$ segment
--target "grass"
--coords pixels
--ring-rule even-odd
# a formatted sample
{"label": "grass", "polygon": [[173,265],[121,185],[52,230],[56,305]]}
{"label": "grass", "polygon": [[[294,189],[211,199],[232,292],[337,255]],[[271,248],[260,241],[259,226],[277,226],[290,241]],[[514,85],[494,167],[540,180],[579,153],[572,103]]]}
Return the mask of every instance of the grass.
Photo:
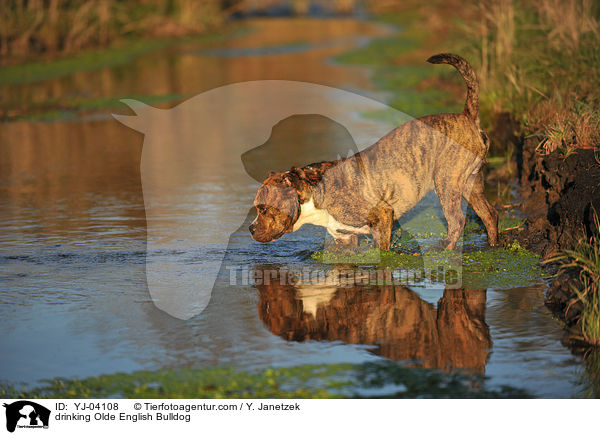
{"label": "grass", "polygon": [[227,18],[227,13],[216,0],[129,0],[61,0],[39,1],[5,0],[0,3],[0,53],[4,58],[19,59],[33,55],[49,55],[74,53],[86,48],[106,46],[119,39],[133,36],[137,38],[151,36],[179,36],[206,33],[222,26]]}
{"label": "grass", "polygon": [[431,33],[422,26],[423,14],[413,8],[403,9],[402,12],[386,13],[377,16],[378,20],[397,29],[397,34],[372,41],[369,45],[338,55],[335,59],[340,62],[355,65],[367,65],[373,67],[372,79],[378,88],[389,93],[387,104],[409,116],[394,114],[392,110],[364,114],[367,118],[380,120],[393,124],[403,123],[412,117],[418,117],[432,113],[461,110],[463,104],[454,93],[435,85],[442,81],[457,82],[458,78],[454,76],[451,68],[440,68],[427,64],[425,60],[438,48],[430,48]]}
{"label": "grass", "polygon": [[[149,53],[166,49],[171,46],[187,42],[203,44],[240,36],[252,30],[245,26],[231,27],[230,32],[161,39],[147,39],[124,42],[107,48],[83,50],[77,53],[46,62],[40,61],[27,62],[0,68],[0,86],[24,85],[72,75],[80,72],[100,70],[106,68],[113,68],[128,64],[137,58]],[[40,121],[66,120],[75,118],[82,113],[107,110],[122,107],[120,100],[126,98],[139,100],[149,104],[177,102],[189,97],[189,95],[175,94],[161,94],[157,95],[120,95],[95,98],[85,98],[74,96],[63,96],[59,98],[46,98],[40,101],[33,102],[6,100],[0,106],[0,120],[17,120]]]}
{"label": "grass", "polygon": [[122,99],[130,99],[142,102],[146,104],[172,103],[182,101],[189,97],[182,94],[166,94],[162,95],[133,95],[120,97],[116,98],[110,97],[91,99],[79,98],[63,98],[59,100],[47,100],[42,104],[29,107],[21,114],[11,114],[10,120],[42,121],[47,122],[56,120],[65,121],[75,119],[82,114],[93,112],[107,111],[111,109],[118,109],[123,107]]}
{"label": "grass", "polygon": [[584,305],[579,322],[583,339],[592,346],[600,346],[600,237],[600,221],[596,212],[594,216],[595,234],[588,239],[583,238],[573,250],[565,250],[548,260],[547,262],[559,262],[561,271],[572,271],[576,273],[579,279],[579,285],[572,283],[572,290],[577,295],[577,299]]}
{"label": "grass", "polygon": [[[423,4],[416,2],[371,2],[371,7],[385,23],[396,25],[401,31],[399,35],[339,57],[344,61],[374,65],[376,69],[374,78],[381,88],[392,93],[390,102],[397,109],[414,116],[461,108],[464,85],[453,69],[433,68],[423,63],[430,54],[445,51],[456,52],[467,58],[475,68],[481,84],[480,98],[482,126],[490,131],[499,112],[511,112],[521,123],[520,134],[540,137],[538,152],[549,153],[557,150],[567,153],[573,149],[598,147],[600,143],[600,91],[597,85],[600,81],[600,4],[591,0],[527,0],[516,2],[512,0],[483,0],[449,5],[437,0]],[[503,152],[505,145],[492,141],[491,155]],[[417,82],[402,69],[407,65],[415,69]],[[414,102],[421,98],[420,106]],[[414,91],[424,91],[411,96]]]}
{"label": "grass", "polygon": [[507,214],[504,214],[499,217],[498,222],[498,231],[500,232],[517,227],[521,227],[524,223],[524,219]]}
{"label": "grass", "polygon": [[6,66],[0,69],[0,86],[31,83],[53,78],[67,76],[79,71],[97,70],[101,68],[118,66],[129,62],[136,57],[163,47],[169,44],[169,40],[141,40],[129,42],[117,47],[89,50],[67,57],[50,62],[42,61],[28,62],[16,65]]}
{"label": "grass", "polygon": [[114,67],[128,63],[137,57],[184,41],[203,42],[210,42],[221,39],[238,36],[249,30],[244,27],[237,27],[226,34],[217,32],[209,34],[176,38],[150,39],[141,39],[119,42],[108,47],[82,50],[76,53],[49,61],[29,61],[13,65],[7,65],[0,68],[0,86],[32,83],[54,78],[67,76],[80,71],[88,71]]}
{"label": "grass", "polygon": [[394,59],[403,54],[409,53],[419,47],[421,43],[419,37],[415,35],[408,35],[404,32],[397,36],[375,40],[367,46],[338,55],[335,59],[341,63],[375,66],[382,66],[389,65]]}
{"label": "grass", "polygon": [[600,143],[600,92],[597,85],[600,79],[600,6],[590,0],[528,0],[517,2],[510,0],[493,1],[487,0],[472,8],[475,13],[462,24],[471,47],[465,47],[471,58],[480,60],[476,63],[482,87],[481,100],[483,125],[488,128],[495,114],[504,111],[512,112],[521,122],[524,134],[538,136],[541,142],[538,151],[543,154],[559,151],[568,152],[573,149],[598,147]]}
{"label": "grass", "polygon": [[330,364],[248,370],[241,370],[224,367],[134,372],[129,374],[124,373],[80,379],[68,379],[58,378],[42,382],[41,386],[30,389],[6,385],[0,387],[0,397],[7,398],[190,398],[357,398],[364,397],[403,398],[524,398],[532,396],[525,390],[506,386],[496,387],[486,387],[486,377],[459,373],[446,373],[429,369],[413,368],[391,361],[383,361],[360,364]]}

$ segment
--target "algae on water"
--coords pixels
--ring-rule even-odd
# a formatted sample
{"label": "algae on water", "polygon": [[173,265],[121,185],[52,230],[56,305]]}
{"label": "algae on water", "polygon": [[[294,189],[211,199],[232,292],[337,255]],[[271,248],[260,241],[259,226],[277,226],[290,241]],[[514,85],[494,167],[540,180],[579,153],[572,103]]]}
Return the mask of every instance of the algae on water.
{"label": "algae on water", "polygon": [[411,367],[392,361],[378,361],[361,364],[329,364],[247,370],[223,367],[150,371],[141,371],[128,374],[120,373],[82,379],[70,379],[58,378],[46,381],[41,386],[30,389],[19,389],[9,385],[0,386],[0,396],[7,398],[206,398],[342,398],[346,397],[429,398],[506,398],[531,397],[525,390],[506,386],[496,387],[487,386],[485,376],[456,373],[445,373],[437,370]]}
{"label": "algae on water", "polygon": [[[392,239],[392,250],[387,252],[364,245],[365,239],[358,251],[331,246],[313,254],[311,258],[319,263],[335,265],[344,264],[351,267],[360,266],[369,266],[378,269],[390,269],[395,276],[413,277],[413,279],[398,284],[415,285],[421,286],[435,283],[472,288],[486,288],[503,289],[526,286],[540,282],[545,275],[539,264],[539,256],[522,247],[515,241],[510,245],[502,247],[488,247],[485,228],[471,210],[467,213],[467,221],[462,240],[456,251],[442,250],[437,249],[438,243],[446,238],[446,229],[444,219],[437,208],[427,202],[408,212],[401,220],[402,226],[395,229]],[[518,225],[519,219],[508,216],[500,219],[506,227]]]}

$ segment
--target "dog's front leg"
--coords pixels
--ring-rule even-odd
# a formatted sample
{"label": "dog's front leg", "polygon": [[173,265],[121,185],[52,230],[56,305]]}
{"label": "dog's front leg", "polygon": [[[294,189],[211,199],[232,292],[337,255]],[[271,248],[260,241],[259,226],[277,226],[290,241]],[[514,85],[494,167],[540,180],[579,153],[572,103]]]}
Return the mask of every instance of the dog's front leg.
{"label": "dog's front leg", "polygon": [[381,203],[372,209],[369,214],[368,224],[375,243],[375,247],[385,251],[390,251],[392,229],[394,220],[393,215],[393,210],[386,204]]}

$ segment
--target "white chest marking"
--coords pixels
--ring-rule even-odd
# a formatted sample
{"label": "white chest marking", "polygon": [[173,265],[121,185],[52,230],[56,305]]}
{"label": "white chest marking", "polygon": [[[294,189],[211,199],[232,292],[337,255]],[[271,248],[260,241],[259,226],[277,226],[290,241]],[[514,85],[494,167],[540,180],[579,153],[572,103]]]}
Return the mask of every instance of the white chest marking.
{"label": "white chest marking", "polygon": [[316,318],[319,305],[320,306],[327,306],[333,298],[339,287],[331,286],[327,287],[315,286],[317,287],[305,286],[299,286],[297,290],[297,296],[302,302],[303,308],[303,312],[311,314]]}
{"label": "white chest marking", "polygon": [[359,227],[355,227],[344,224],[337,221],[324,209],[317,209],[315,206],[312,197],[311,200],[301,205],[301,210],[299,218],[293,227],[293,231],[297,230],[305,224],[311,224],[325,227],[330,234],[335,238],[341,238],[348,237],[348,234],[340,233],[341,230],[354,234],[370,234],[370,228],[366,225]]}

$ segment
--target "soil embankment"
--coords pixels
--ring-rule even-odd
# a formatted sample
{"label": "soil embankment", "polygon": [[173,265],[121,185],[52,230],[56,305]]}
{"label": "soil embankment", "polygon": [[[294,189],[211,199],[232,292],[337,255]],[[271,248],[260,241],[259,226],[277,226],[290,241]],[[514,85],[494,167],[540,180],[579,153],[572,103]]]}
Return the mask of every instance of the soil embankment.
{"label": "soil embankment", "polygon": [[[591,237],[595,231],[593,223],[594,210],[600,212],[600,151],[591,149],[578,149],[566,155],[559,150],[543,155],[538,152],[540,141],[535,138],[523,138],[518,140],[515,155],[518,181],[520,186],[521,210],[527,215],[523,227],[509,232],[505,236],[508,240],[517,239],[521,245],[540,254],[544,260],[563,249],[573,249],[581,239]],[[578,340],[574,339],[579,328],[582,305],[573,289],[573,285],[582,288],[577,276],[565,274],[553,280],[546,294],[546,304],[555,315],[564,321],[569,331],[565,336],[565,344],[578,345]]]}

